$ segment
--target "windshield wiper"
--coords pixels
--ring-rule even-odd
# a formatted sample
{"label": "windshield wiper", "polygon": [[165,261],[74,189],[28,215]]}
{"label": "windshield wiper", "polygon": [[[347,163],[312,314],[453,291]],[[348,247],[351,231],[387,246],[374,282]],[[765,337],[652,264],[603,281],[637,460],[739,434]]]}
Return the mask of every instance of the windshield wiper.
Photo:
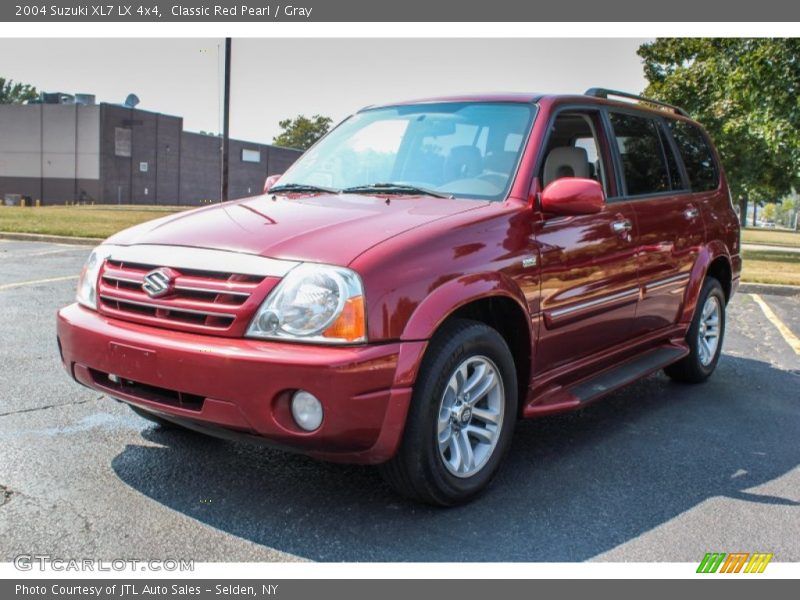
{"label": "windshield wiper", "polygon": [[269,189],[267,193],[292,192],[330,193],[339,193],[339,190],[325,187],[308,184],[294,183],[289,183],[276,185]]}
{"label": "windshield wiper", "polygon": [[446,198],[451,199],[455,196],[434,191],[426,188],[408,184],[387,182],[385,183],[376,183],[351,187],[341,190],[341,193],[353,193],[357,194],[362,193],[403,194],[426,195],[439,198]]}

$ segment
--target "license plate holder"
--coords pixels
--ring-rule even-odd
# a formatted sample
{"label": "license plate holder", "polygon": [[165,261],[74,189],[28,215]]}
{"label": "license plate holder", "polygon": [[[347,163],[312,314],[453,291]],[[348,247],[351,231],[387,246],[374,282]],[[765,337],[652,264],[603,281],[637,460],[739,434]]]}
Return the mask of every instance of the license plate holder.
{"label": "license plate holder", "polygon": [[146,373],[152,375],[156,373],[157,367],[157,355],[155,350],[133,346],[113,341],[109,343],[109,355],[110,361],[114,366],[114,371],[116,374],[136,379],[138,374]]}

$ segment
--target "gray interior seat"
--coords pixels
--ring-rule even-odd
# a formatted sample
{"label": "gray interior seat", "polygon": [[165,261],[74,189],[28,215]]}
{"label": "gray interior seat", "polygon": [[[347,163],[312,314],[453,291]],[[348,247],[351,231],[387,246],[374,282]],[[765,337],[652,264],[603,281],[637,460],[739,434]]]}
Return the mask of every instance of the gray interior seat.
{"label": "gray interior seat", "polygon": [[448,182],[456,180],[477,177],[482,172],[483,166],[483,158],[479,149],[473,146],[464,145],[462,146],[456,146],[451,149],[444,166],[444,181]]}
{"label": "gray interior seat", "polygon": [[517,160],[517,153],[512,151],[503,151],[499,152],[488,152],[484,160],[484,170],[489,172],[500,173],[506,175],[510,174],[513,170]]}
{"label": "gray interior seat", "polygon": [[547,186],[551,182],[563,177],[574,177],[589,178],[591,175],[591,169],[586,150],[584,148],[569,146],[557,147],[550,151],[545,161],[543,177],[543,186]]}

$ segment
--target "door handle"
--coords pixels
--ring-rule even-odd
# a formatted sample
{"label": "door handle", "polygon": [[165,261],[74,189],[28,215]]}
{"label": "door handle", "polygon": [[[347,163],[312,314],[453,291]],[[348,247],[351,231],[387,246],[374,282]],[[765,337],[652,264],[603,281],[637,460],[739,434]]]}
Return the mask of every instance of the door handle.
{"label": "door handle", "polygon": [[688,207],[684,212],[684,215],[689,221],[698,217],[699,213],[698,209],[695,207]]}
{"label": "door handle", "polygon": [[626,219],[618,221],[612,222],[611,226],[613,231],[614,232],[620,234],[629,232],[632,228],[632,224],[630,220]]}

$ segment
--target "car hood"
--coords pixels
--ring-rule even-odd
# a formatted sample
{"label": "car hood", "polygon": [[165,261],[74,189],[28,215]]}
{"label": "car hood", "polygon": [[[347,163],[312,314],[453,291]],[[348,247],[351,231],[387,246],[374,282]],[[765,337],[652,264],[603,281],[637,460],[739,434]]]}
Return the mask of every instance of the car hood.
{"label": "car hood", "polygon": [[227,250],[285,259],[346,265],[368,249],[385,240],[424,224],[487,205],[485,201],[448,199],[420,196],[385,196],[342,194],[318,194],[309,196],[281,196],[263,195],[168,216],[136,226],[113,236],[107,242],[122,245],[145,244],[173,245]]}

